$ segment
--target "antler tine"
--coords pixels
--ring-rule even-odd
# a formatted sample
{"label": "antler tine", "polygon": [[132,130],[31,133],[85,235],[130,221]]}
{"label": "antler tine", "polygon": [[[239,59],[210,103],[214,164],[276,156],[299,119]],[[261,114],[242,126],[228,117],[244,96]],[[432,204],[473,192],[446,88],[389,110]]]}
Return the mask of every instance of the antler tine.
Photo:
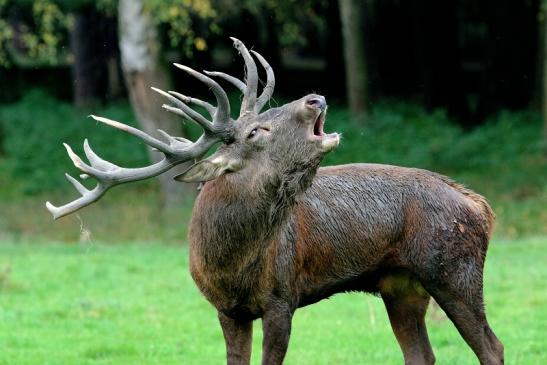
{"label": "antler tine", "polygon": [[207,133],[212,133],[214,132],[212,123],[205,118],[200,114],[188,106],[183,102],[170,94],[160,89],[151,86],[151,89],[160,94],[166,97],[175,104],[176,104],[178,108],[175,108],[164,104],[162,107],[170,112],[180,115],[182,117],[200,125]]}
{"label": "antler tine", "polygon": [[243,58],[245,63],[246,77],[246,86],[242,103],[241,108],[240,115],[250,111],[254,111],[256,102],[257,89],[258,85],[258,74],[256,65],[251,55],[245,45],[240,40],[233,37],[230,37],[234,43],[234,47],[239,51]]}
{"label": "antler tine", "polygon": [[[98,184],[93,190],[87,190],[87,188],[85,192],[80,192],[82,196],[79,198],[65,205],[57,207],[52,204],[48,201],[46,203],[46,207],[50,212],[55,220],[76,211],[100,199],[104,194],[111,186],[106,185],[102,184]],[[74,184],[75,183],[82,185],[73,178],[68,180]],[[67,178],[71,175],[67,174]]]}
{"label": "antler tine", "polygon": [[230,106],[228,98],[225,92],[222,88],[217,82],[205,75],[196,71],[189,67],[177,63],[173,64],[178,68],[186,72],[201,81],[208,85],[216,97],[217,103],[216,111],[213,117],[213,124],[217,127],[224,127],[230,120]]}
{"label": "antler tine", "polygon": [[89,190],[82,184],[77,180],[67,173],[65,173],[65,176],[69,182],[71,182],[73,186],[77,189],[80,194],[83,195],[89,192]]}
{"label": "antler tine", "polygon": [[160,89],[151,86],[151,89],[160,94],[166,97],[171,101],[179,107],[174,107],[165,104],[161,106],[166,110],[170,112],[178,115],[199,125],[203,128],[206,133],[211,134],[215,134],[217,131],[215,125],[181,101],[170,94]]}
{"label": "antler tine", "polygon": [[75,166],[76,167],[87,175],[100,178],[105,176],[102,175],[102,171],[94,167],[89,165],[82,160],[72,149],[67,143],[62,143],[67,151],[67,153]]}
{"label": "antler tine", "polygon": [[[246,84],[237,78],[222,72],[203,71],[206,75],[219,77],[229,82],[238,88],[244,95],[241,107],[240,115],[250,111],[258,114],[273,94],[275,83],[275,76],[272,68],[262,55],[253,50],[249,51],[241,41],[235,38],[231,37],[234,42],[234,46],[240,53],[244,59],[246,74]],[[250,51],[254,54],[264,68],[267,74],[267,82],[260,96],[257,99],[258,75],[256,64],[251,56]]]}
{"label": "antler tine", "polygon": [[140,139],[146,144],[153,148],[155,148],[162,152],[167,153],[171,153],[172,151],[168,145],[161,141],[145,133],[138,129],[116,121],[106,118],[93,115],[90,115],[90,117],[99,122],[110,126],[132,135],[133,135]]}
{"label": "antler tine", "polygon": [[237,88],[244,94],[246,93],[246,84],[237,78],[225,73],[216,71],[205,71],[204,69],[204,73],[210,76],[218,77],[222,78],[227,81],[234,85]]}
{"label": "antler tine", "polygon": [[[207,120],[200,115],[196,112],[192,113],[192,114],[196,113],[200,116],[195,119],[187,114],[186,110],[187,111],[192,110],[187,107],[183,110],[182,108],[177,108],[163,103],[162,108],[170,112],[178,115],[185,119],[192,121],[199,125],[208,133],[214,133],[214,129],[212,123]],[[185,109],[187,108],[190,110]]]}
{"label": "antler tine", "polygon": [[202,107],[207,110],[211,117],[214,117],[215,111],[216,113],[216,109],[214,106],[207,102],[196,98],[190,97],[187,96],[174,91],[169,91],[167,92],[182,101],[186,103],[194,104]]}
{"label": "antler tine", "polygon": [[90,165],[104,171],[114,170],[120,167],[103,159],[98,156],[91,148],[89,144],[88,139],[84,139],[84,152],[88,160],[92,164]]}
{"label": "antler tine", "polygon": [[256,113],[260,113],[261,110],[264,106],[269,100],[273,94],[275,85],[275,77],[273,69],[269,64],[264,57],[254,50],[250,50],[257,58],[266,71],[267,77],[267,81],[261,94],[258,98],[254,109]]}
{"label": "antler tine", "polygon": [[180,137],[175,137],[170,135],[163,130],[161,129],[157,129],[158,133],[162,135],[169,143],[172,146],[178,149],[184,148],[189,146],[193,144],[193,142],[187,139]]}

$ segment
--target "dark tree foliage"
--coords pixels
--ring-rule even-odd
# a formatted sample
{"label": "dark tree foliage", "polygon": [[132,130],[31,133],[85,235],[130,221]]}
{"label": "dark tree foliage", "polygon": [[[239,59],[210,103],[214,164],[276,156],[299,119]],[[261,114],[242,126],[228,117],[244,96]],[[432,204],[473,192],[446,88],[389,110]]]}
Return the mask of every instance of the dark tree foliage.
{"label": "dark tree foliage", "polygon": [[[542,79],[544,39],[540,38],[544,15],[539,6],[541,0],[501,1],[451,0],[445,1],[423,0],[382,0],[365,2],[361,33],[367,62],[368,102],[373,104],[383,98],[397,98],[419,102],[429,109],[444,108],[468,128],[480,123],[501,109],[523,109],[531,105],[541,110],[543,88]],[[240,64],[236,62],[226,37],[235,35],[262,53],[276,70],[280,95],[294,96],[296,90],[324,93],[332,100],[345,101],[345,73],[340,16],[337,1],[315,0],[296,1],[252,0],[206,0],[198,2],[182,2],[178,0],[146,0],[145,4],[159,30],[166,61],[180,61],[205,68],[215,67],[242,77]],[[0,78],[12,88],[0,91],[0,101],[19,99],[29,86],[41,86],[60,97],[84,105],[91,99],[107,101],[124,89],[120,83],[116,22],[117,0],[0,0]],[[174,72],[175,83],[184,81]]]}
{"label": "dark tree foliage", "polygon": [[425,0],[404,2],[392,0],[374,2],[372,14],[369,19],[371,26],[369,34],[371,49],[369,53],[371,81],[371,91],[375,97],[392,96],[417,99],[430,108],[443,107],[466,124],[474,124],[482,121],[488,116],[502,108],[519,109],[526,108],[534,96],[536,72],[538,0],[518,1],[443,1]]}

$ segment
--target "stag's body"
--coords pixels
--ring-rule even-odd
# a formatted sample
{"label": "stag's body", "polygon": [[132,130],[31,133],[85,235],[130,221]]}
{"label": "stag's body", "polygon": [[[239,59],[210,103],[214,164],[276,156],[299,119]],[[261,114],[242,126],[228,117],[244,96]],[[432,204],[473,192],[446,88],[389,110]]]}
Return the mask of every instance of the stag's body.
{"label": "stag's body", "polygon": [[[156,176],[181,163],[200,158],[219,140],[223,143],[214,154],[197,162],[175,179],[188,182],[207,182],[196,200],[190,231],[190,263],[192,276],[207,299],[217,308],[226,343],[228,364],[249,364],[253,319],[262,318],[264,333],[262,363],[281,365],[288,346],[292,315],[296,309],[342,291],[361,291],[379,293],[384,301],[394,332],[403,352],[406,364],[432,364],[435,360],[428,338],[424,318],[431,294],[439,303],[483,364],[498,365],[503,363],[503,347],[486,322],[482,293],[482,278],[485,256],[494,218],[493,213],[483,198],[446,178],[428,171],[381,165],[349,165],[317,169],[323,156],[338,146],[339,134],[323,132],[327,106],[325,97],[313,94],[261,113],[272,95],[275,81],[273,70],[261,55],[248,49],[237,39],[232,40],[245,61],[246,82],[220,72],[204,72],[210,76],[220,77],[237,87],[243,95],[239,118],[232,120],[228,97],[220,85],[209,77],[183,65],[177,67],[205,83],[215,95],[216,105],[171,91],[154,89],[176,106],[163,105],[165,109],[201,126],[205,133],[195,142],[159,131],[162,140],[131,127],[106,118],[92,117],[97,121],[133,135],[165,156],[162,160],[147,167],[125,168],[100,158],[85,140],[83,149],[90,163],[85,162],[65,144],[70,158],[83,173],[80,177],[97,179],[97,186],[90,190],[73,177],[66,176],[82,196],[62,206],[46,205],[55,218],[65,216],[98,200],[113,186]],[[266,70],[266,85],[258,96],[258,71],[251,52]],[[190,103],[208,111],[211,121],[191,108]]]}
{"label": "stag's body", "polygon": [[[308,177],[300,180],[302,194],[284,193],[283,186],[295,186],[289,181],[278,181],[279,186],[273,186],[260,177],[226,175],[206,184],[196,202],[190,233],[191,272],[197,284],[209,301],[224,315],[241,324],[266,315],[271,311],[289,316],[295,309],[318,301],[338,292],[357,291],[380,293],[386,302],[391,320],[397,322],[397,317],[411,317],[409,327],[415,329],[408,332],[394,328],[409,363],[434,363],[434,357],[428,341],[423,319],[429,298],[428,292],[433,294],[443,307],[460,304],[454,300],[467,300],[476,317],[473,322],[455,322],[460,331],[473,331],[478,325],[483,326],[482,271],[494,216],[484,198],[442,176],[425,170],[370,164],[355,164],[320,168],[307,191]],[[482,328],[493,343],[476,345],[492,347],[497,353],[479,355],[484,363],[494,363],[499,360],[501,345],[488,328]],[[290,330],[290,321],[276,317],[277,325],[285,323],[285,331]],[[454,321],[459,313],[449,314]]]}

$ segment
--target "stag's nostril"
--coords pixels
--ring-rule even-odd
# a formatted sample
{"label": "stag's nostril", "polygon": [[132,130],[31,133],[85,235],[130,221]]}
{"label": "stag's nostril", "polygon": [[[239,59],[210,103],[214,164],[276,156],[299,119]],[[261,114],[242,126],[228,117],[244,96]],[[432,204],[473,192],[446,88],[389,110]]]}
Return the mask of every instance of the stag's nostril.
{"label": "stag's nostril", "polygon": [[326,102],[324,98],[320,97],[315,97],[308,100],[307,100],[306,104],[309,106],[315,107],[320,109],[323,110],[326,108]]}

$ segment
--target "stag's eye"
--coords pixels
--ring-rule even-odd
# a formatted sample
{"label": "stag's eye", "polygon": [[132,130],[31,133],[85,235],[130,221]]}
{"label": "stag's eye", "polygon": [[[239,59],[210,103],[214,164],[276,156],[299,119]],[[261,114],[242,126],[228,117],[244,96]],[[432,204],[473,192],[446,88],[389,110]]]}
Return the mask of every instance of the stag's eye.
{"label": "stag's eye", "polygon": [[258,128],[254,128],[249,134],[247,138],[249,138],[249,139],[254,137],[257,133],[258,132]]}

